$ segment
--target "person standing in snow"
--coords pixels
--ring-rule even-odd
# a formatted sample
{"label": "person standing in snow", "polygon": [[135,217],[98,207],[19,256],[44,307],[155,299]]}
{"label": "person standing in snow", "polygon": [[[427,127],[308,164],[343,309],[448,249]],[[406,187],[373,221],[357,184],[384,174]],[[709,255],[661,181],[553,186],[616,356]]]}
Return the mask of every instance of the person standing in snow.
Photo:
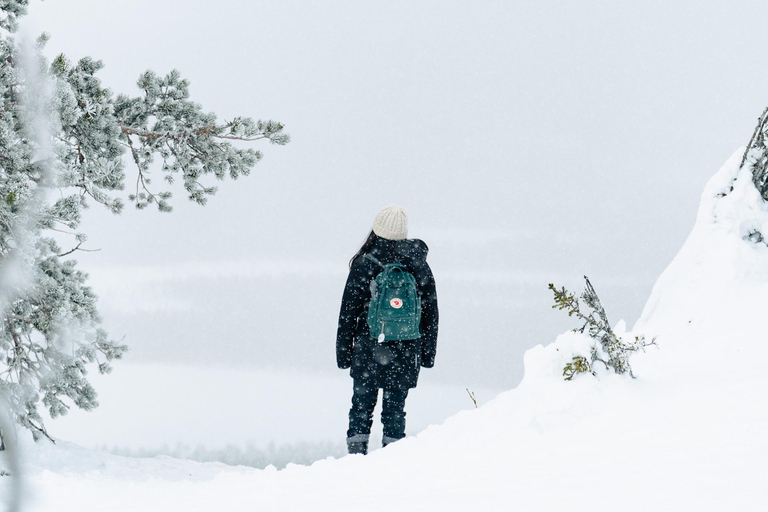
{"label": "person standing in snow", "polygon": [[[379,389],[383,389],[382,417],[384,446],[405,437],[405,400],[409,390],[417,385],[420,367],[432,368],[435,360],[438,325],[438,307],[434,277],[426,260],[428,248],[422,240],[407,238],[407,215],[404,209],[396,205],[388,205],[375,216],[372,232],[350,262],[350,270],[343,296],[339,318],[336,344],[337,364],[340,369],[349,369],[354,385],[347,435],[348,452],[366,454]],[[400,263],[413,275],[421,302],[421,318],[415,339],[383,341],[385,335],[372,336],[367,320],[368,307],[372,296],[372,282],[387,264]]]}

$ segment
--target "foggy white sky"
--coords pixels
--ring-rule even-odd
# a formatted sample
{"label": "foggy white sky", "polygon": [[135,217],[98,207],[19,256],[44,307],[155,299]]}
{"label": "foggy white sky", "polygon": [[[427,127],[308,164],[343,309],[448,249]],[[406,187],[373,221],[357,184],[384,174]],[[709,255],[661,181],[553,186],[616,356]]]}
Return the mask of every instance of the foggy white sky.
{"label": "foggy white sky", "polygon": [[225,120],[240,115],[283,120],[294,140],[286,147],[259,146],[266,155],[250,177],[223,184],[205,209],[187,203],[181,188],[174,189],[174,214],[131,210],[116,218],[94,207],[82,227],[101,252],[78,255],[81,265],[92,273],[107,327],[132,345],[132,358],[333,369],[336,316],[348,260],[369,230],[376,211],[392,201],[404,205],[410,213],[411,235],[427,241],[441,301],[441,338],[434,378],[509,387],[520,379],[522,351],[573,326],[562,313],[552,312],[548,281],[580,289],[582,274],[590,275],[613,321],[635,322],[656,278],[676,254],[692,226],[703,184],[738,147],[746,144],[759,114],[768,103],[763,56],[765,2],[546,2],[271,2],[186,0],[34,1],[24,27],[31,33],[50,32],[49,55],[65,52],[72,60],[87,55],[104,60],[103,81],[116,92],[136,94],[135,80],[147,68],[162,74],[175,68],[191,81],[192,98]]}

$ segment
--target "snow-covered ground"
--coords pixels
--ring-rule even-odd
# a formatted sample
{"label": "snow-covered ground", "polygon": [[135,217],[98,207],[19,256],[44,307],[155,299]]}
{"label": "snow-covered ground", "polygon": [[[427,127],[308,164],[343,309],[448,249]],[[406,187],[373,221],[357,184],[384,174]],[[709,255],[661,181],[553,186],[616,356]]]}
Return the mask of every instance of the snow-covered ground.
{"label": "snow-covered ground", "polygon": [[[100,407],[93,411],[72,410],[67,416],[47,421],[50,432],[57,438],[89,448],[134,456],[167,455],[203,461],[211,460],[263,468],[271,463],[280,469],[290,462],[307,464],[328,456],[340,456],[346,453],[345,435],[353,382],[346,371],[318,374],[294,371],[242,369],[120,363],[110,376],[92,375],[92,381],[99,391]],[[431,382],[429,369],[421,374],[420,385],[410,392],[407,404],[407,435],[414,435],[432,424],[438,424],[462,409],[475,408],[464,387]],[[471,389],[480,405],[494,397],[499,390]],[[381,439],[381,425],[374,423],[374,437]]]}
{"label": "snow-covered ground", "polygon": [[[475,410],[465,411],[371,455],[321,460],[309,466],[290,465],[281,471],[196,463],[161,457],[145,459],[119,457],[65,443],[22,446],[28,510],[229,510],[252,509],[276,511],[411,510],[592,510],[763,511],[768,493],[768,436],[768,410],[764,394],[768,388],[765,299],[768,294],[768,245],[745,240],[753,231],[768,232],[768,209],[753,187],[748,171],[738,169],[741,152],[737,152],[710,181],[704,192],[697,222],[683,249],[659,279],[633,333],[657,336],[658,345],[631,359],[637,379],[600,372],[597,378],[584,374],[569,382],[562,380],[562,369],[579,340],[575,333],[564,333],[554,343],[527,351],[523,383]],[[287,395],[275,394],[290,417],[300,413],[290,401],[299,399],[292,389]],[[124,417],[121,429],[130,430],[152,419]],[[1,477],[0,483],[7,494],[13,478]]]}

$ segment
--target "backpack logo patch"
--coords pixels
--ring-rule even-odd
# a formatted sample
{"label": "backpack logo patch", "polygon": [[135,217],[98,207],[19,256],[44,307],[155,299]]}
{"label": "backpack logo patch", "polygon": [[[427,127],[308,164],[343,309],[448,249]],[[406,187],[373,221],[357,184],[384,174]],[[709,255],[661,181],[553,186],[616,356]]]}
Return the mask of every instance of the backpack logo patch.
{"label": "backpack logo patch", "polygon": [[397,298],[393,298],[390,302],[390,306],[395,309],[399,309],[403,306],[403,302],[401,299]]}

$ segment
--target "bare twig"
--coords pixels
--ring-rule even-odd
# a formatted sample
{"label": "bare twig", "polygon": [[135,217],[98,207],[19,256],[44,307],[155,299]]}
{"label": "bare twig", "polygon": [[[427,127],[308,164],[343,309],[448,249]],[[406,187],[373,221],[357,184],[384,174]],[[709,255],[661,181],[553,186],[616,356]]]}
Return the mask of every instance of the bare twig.
{"label": "bare twig", "polygon": [[471,392],[467,387],[466,390],[469,396],[473,402],[476,409],[478,406],[477,401],[475,397],[474,392]]}
{"label": "bare twig", "polygon": [[766,114],[768,114],[768,106],[766,108],[758,119],[758,123],[748,144],[745,151],[741,161],[740,168],[742,167],[746,161],[748,154],[759,134],[763,131],[767,118]]}
{"label": "bare twig", "polygon": [[249,138],[247,137],[233,136],[214,134],[212,136],[217,138],[224,139],[232,140],[249,141],[256,141],[266,139],[272,139],[267,135],[263,135],[256,137]]}
{"label": "bare twig", "polygon": [[70,250],[66,252],[56,255],[59,257],[63,257],[73,253],[74,252],[80,250],[78,251],[87,252],[98,252],[102,249],[82,249],[80,248],[83,242],[79,242],[77,246]]}

